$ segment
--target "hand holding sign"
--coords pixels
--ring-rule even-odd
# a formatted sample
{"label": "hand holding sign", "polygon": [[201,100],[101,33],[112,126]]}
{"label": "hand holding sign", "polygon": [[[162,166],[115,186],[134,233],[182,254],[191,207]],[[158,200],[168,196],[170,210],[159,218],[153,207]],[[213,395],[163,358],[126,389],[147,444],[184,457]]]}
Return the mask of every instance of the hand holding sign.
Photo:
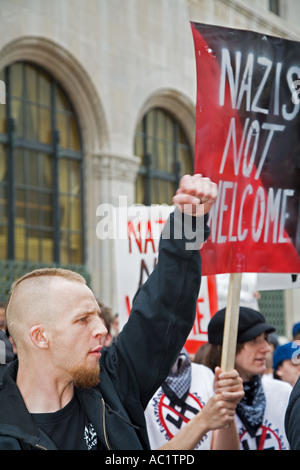
{"label": "hand holding sign", "polygon": [[204,177],[200,174],[195,174],[194,176],[186,175],[181,178],[178,190],[173,198],[173,202],[183,213],[195,216],[200,216],[208,213],[211,207],[217,199],[217,185],[208,178]]}

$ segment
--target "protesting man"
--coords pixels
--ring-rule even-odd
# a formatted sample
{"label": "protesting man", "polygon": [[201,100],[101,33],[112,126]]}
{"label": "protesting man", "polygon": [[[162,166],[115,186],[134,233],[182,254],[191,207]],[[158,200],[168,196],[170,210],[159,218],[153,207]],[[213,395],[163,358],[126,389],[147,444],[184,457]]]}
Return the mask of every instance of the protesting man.
{"label": "protesting man", "polygon": [[[173,200],[177,207],[168,220],[161,237],[158,264],[141,290],[126,324],[115,343],[106,349],[101,349],[101,339],[106,335],[106,328],[99,317],[100,311],[98,303],[82,277],[71,271],[56,269],[48,269],[33,271],[17,281],[12,288],[6,311],[9,331],[17,345],[18,361],[13,363],[6,372],[0,392],[0,449],[148,449],[149,445],[144,415],[144,411],[149,400],[168,374],[193,325],[201,277],[201,261],[199,247],[208,233],[204,226],[203,215],[208,213],[217,196],[217,186],[209,180],[200,175],[184,176],[181,181],[180,186]],[[223,424],[231,423],[232,417],[229,413]]]}

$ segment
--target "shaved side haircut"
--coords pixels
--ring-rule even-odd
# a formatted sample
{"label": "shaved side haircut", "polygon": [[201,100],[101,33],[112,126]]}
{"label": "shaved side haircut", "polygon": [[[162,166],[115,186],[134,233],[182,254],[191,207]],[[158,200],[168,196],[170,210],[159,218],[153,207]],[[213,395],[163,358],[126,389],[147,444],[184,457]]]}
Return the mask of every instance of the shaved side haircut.
{"label": "shaved side haircut", "polygon": [[25,327],[29,327],[34,322],[39,322],[46,321],[49,323],[54,320],[55,312],[55,305],[53,301],[55,301],[55,290],[52,294],[51,286],[55,286],[56,281],[60,278],[68,281],[86,284],[84,277],[73,271],[60,268],[44,268],[37,269],[26,274],[17,280],[12,285],[6,308],[7,327],[9,332],[16,344],[18,349],[25,345],[24,339]]}

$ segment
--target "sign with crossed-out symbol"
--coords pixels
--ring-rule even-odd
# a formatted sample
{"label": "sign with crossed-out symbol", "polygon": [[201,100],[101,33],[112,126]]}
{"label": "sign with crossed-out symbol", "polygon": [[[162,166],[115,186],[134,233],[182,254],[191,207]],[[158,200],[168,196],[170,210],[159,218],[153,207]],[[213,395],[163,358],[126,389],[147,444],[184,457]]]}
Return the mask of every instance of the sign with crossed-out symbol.
{"label": "sign with crossed-out symbol", "polygon": [[183,425],[189,421],[202,409],[203,405],[197,397],[193,394],[189,394],[185,404],[182,406],[178,406],[171,402],[165,394],[162,394],[159,404],[159,416],[160,422],[167,434],[170,439],[180,430]]}

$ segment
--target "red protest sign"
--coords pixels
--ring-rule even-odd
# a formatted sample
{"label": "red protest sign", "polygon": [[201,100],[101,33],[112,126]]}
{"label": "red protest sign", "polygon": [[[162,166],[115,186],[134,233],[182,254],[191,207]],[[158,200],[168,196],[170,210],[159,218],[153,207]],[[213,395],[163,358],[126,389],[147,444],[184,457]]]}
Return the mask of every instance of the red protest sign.
{"label": "red protest sign", "polygon": [[300,225],[298,221],[300,212],[300,139],[299,135],[300,115],[300,102],[297,89],[300,76],[300,69],[295,59],[300,53],[300,43],[267,36],[252,32],[192,23],[196,59],[197,77],[196,131],[195,154],[195,173],[203,173],[219,184],[219,197],[210,214],[211,235],[202,250],[204,275],[228,272],[267,272],[300,273]]}

